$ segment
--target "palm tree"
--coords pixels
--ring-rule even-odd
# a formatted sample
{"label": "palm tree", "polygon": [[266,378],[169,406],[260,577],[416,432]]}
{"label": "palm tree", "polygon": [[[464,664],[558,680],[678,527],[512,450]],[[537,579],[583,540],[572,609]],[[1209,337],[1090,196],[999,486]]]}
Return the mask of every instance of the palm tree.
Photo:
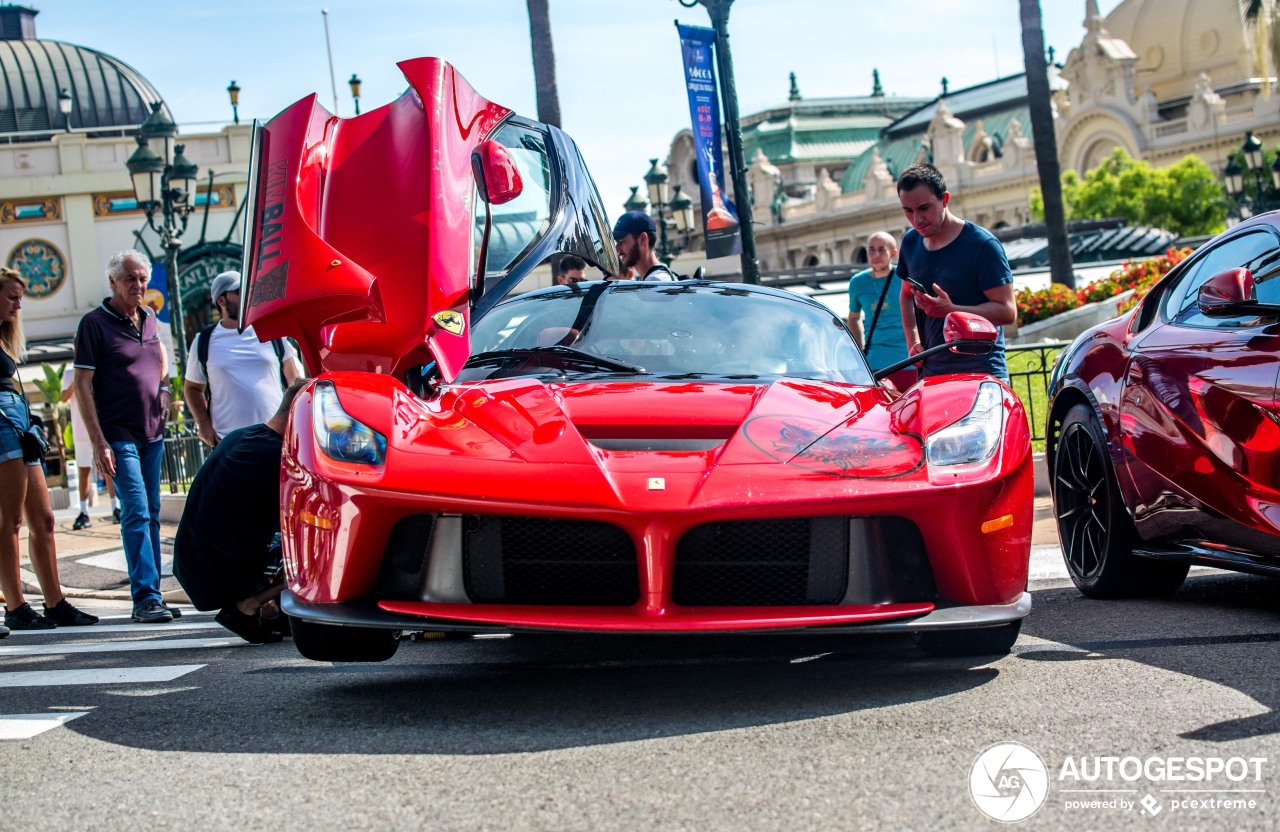
{"label": "palm tree", "polygon": [[555,76],[554,54],[549,17],[548,0],[526,0],[529,15],[538,112],[539,121],[561,127],[561,120]]}
{"label": "palm tree", "polygon": [[1240,8],[1245,22],[1253,37],[1252,47],[1254,60],[1259,72],[1269,80],[1263,82],[1270,87],[1269,77],[1280,64],[1280,4],[1275,0],[1240,0]]}
{"label": "palm tree", "polygon": [[1031,124],[1039,179],[1044,202],[1044,212],[1052,282],[1074,288],[1075,280],[1067,235],[1062,195],[1060,166],[1058,157],[1039,0],[1019,0]]}

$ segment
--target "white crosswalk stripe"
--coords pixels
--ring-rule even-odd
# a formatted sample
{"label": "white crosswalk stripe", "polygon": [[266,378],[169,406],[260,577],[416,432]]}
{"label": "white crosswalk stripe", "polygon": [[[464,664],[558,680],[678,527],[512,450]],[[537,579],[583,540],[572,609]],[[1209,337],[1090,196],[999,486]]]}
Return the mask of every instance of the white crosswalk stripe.
{"label": "white crosswalk stripe", "polygon": [[99,624],[86,627],[69,627],[65,626],[48,630],[39,630],[13,631],[9,638],[23,639],[34,636],[48,636],[71,635],[97,636],[106,634],[127,633],[134,635],[166,635],[175,631],[206,630],[226,630],[215,622],[188,622],[184,619],[176,622],[152,625],[126,624]]}
{"label": "white crosswalk stripe", "polygon": [[[132,623],[128,614],[103,615],[99,624],[86,627],[67,627],[38,631],[15,631],[0,644],[0,692],[23,688],[23,693],[7,693],[0,710],[12,710],[16,713],[0,713],[0,741],[41,741],[50,731],[85,716],[96,717],[96,694],[70,693],[91,686],[110,686],[100,718],[105,718],[120,695],[156,695],[184,688],[154,687],[194,674],[208,664],[148,664],[145,658],[155,651],[193,651],[246,646],[245,642],[213,621],[212,614],[186,610],[182,619],[166,624],[146,626]],[[95,662],[111,666],[84,667],[85,662]]]}
{"label": "white crosswalk stripe", "polygon": [[248,643],[233,635],[228,637],[197,639],[168,639],[125,641],[87,641],[68,643],[10,646],[0,646],[0,658],[28,656],[147,651],[158,650],[219,648],[244,646]]}
{"label": "white crosswalk stripe", "polygon": [[26,740],[78,718],[87,715],[89,711],[0,715],[0,740]]}
{"label": "white crosswalk stripe", "polygon": [[188,665],[37,671],[0,672],[0,688],[29,687],[47,687],[71,685],[90,685],[168,682],[205,667],[200,665]]}

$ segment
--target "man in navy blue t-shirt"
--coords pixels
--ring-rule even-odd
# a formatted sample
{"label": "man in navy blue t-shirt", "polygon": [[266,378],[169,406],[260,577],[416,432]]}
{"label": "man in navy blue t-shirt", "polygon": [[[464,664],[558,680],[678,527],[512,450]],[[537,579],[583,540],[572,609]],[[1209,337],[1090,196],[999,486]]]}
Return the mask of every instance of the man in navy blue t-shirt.
{"label": "man in navy blue t-shirt", "polygon": [[[902,325],[911,356],[944,342],[943,329],[945,316],[954,310],[981,315],[1000,329],[994,351],[982,356],[963,355],[945,351],[924,359],[922,376],[972,372],[987,373],[1008,381],[1002,326],[1017,320],[1011,272],[1003,247],[990,232],[949,212],[950,193],[940,172],[930,164],[915,164],[906,169],[898,180],[897,190],[904,213],[912,228],[904,234],[899,254],[898,273],[904,280],[901,290]],[[928,293],[915,289],[905,280],[909,277],[929,289]]]}

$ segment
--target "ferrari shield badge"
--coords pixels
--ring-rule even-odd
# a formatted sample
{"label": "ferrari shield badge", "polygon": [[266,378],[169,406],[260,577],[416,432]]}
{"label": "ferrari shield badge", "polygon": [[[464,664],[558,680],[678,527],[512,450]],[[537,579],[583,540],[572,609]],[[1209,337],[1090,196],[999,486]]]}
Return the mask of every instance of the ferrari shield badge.
{"label": "ferrari shield badge", "polygon": [[655,491],[660,491],[665,490],[665,478],[659,477],[650,477],[648,480],[648,490]]}
{"label": "ferrari shield badge", "polygon": [[434,322],[440,327],[448,332],[457,335],[461,335],[465,327],[465,320],[462,314],[454,310],[444,310],[433,315]]}

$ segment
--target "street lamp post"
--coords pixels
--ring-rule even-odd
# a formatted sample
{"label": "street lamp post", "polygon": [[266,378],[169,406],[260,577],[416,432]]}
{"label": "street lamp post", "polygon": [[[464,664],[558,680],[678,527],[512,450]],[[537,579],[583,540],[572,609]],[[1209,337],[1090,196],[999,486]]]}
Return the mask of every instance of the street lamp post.
{"label": "street lamp post", "polygon": [[726,138],[729,152],[729,161],[740,225],[743,281],[749,284],[759,284],[760,276],[754,234],[752,205],[747,183],[741,135],[740,119],[727,25],[733,0],[680,0],[681,5],[691,8],[698,3],[706,7],[716,35],[716,50],[717,66],[722,86]]}
{"label": "street lamp post", "polygon": [[[658,240],[655,252],[659,260],[669,263],[677,257],[688,247],[693,227],[693,202],[681,192],[681,185],[674,185],[674,193],[670,191],[667,170],[653,157],[649,171],[645,174],[644,179],[658,232]],[[638,188],[632,187],[630,197],[624,205],[625,210],[645,210],[645,200],[637,194]],[[678,238],[672,239],[668,232],[672,230],[678,233]]]}
{"label": "street lamp post", "polygon": [[354,103],[355,115],[360,115],[360,107],[359,103],[361,95],[361,87],[362,81],[355,72],[348,81],[350,87],[351,93]]}
{"label": "street lamp post", "polygon": [[[1269,167],[1270,181],[1265,177],[1268,170],[1264,163],[1263,143],[1251,132],[1246,135],[1240,151],[1245,162],[1243,166],[1233,158],[1229,160],[1223,171],[1224,185],[1235,203],[1233,214],[1242,219],[1280,207],[1280,154]],[[1252,189],[1247,175],[1252,172]]]}
{"label": "street lamp post", "polygon": [[[131,177],[138,206],[145,210],[148,226],[159,235],[165,256],[169,316],[179,377],[185,376],[186,362],[186,343],[184,333],[184,314],[177,262],[189,216],[194,206],[193,196],[197,188],[198,167],[184,156],[184,145],[172,143],[177,135],[177,126],[162,112],[163,102],[152,103],[152,112],[140,127],[136,150],[126,163]],[[160,214],[160,224],[156,223],[157,209]]]}
{"label": "street lamp post", "polygon": [[71,95],[65,87],[59,90],[57,99],[59,110],[64,120],[64,130],[69,133],[71,132],[70,123],[70,115],[72,110],[73,100]]}
{"label": "street lamp post", "polygon": [[239,124],[238,112],[239,96],[241,89],[233,79],[230,84],[226,89],[228,94],[233,111],[233,123],[237,125]]}

